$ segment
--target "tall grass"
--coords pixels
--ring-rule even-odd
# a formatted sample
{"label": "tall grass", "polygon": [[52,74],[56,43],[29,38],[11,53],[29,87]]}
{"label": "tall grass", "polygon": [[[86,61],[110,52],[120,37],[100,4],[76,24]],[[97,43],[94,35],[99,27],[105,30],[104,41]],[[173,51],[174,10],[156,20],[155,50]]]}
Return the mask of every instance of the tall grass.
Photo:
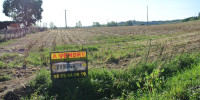
{"label": "tall grass", "polygon": [[[199,98],[198,91],[199,77],[200,53],[195,53],[191,54],[182,54],[177,56],[170,60],[165,63],[161,63],[158,61],[151,62],[141,61],[137,66],[133,66],[128,69],[121,70],[117,69],[111,70],[107,70],[104,68],[94,68],[89,71],[89,76],[85,78],[79,79],[65,79],[61,80],[55,79],[50,82],[50,73],[43,69],[34,81],[30,84],[35,83],[31,86],[35,89],[43,92],[38,93],[37,96],[42,96],[47,99],[54,98],[60,99],[83,100],[108,99],[132,99],[136,98],[147,99],[154,99],[158,98],[165,99],[167,98],[172,99],[194,99]],[[42,78],[41,75],[45,75]],[[196,90],[192,92],[192,90]]]}

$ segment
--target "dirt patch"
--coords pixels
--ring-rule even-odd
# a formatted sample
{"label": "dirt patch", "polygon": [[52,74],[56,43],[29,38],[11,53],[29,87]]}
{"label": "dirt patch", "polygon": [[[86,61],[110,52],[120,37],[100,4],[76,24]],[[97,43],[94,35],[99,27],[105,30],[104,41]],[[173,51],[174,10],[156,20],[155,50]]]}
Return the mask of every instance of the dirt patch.
{"label": "dirt patch", "polygon": [[40,70],[40,68],[28,68],[26,69],[19,68],[15,69],[2,69],[1,72],[8,75],[11,75],[13,79],[12,80],[0,82],[0,98],[3,98],[7,93],[11,91],[12,92],[16,89],[23,87],[25,88],[25,86],[30,80],[34,78],[35,74],[34,73],[38,70]]}
{"label": "dirt patch", "polygon": [[[1,93],[0,91],[0,98],[5,98],[3,97],[7,94],[8,96],[10,92],[11,93],[16,89],[23,87],[25,88],[25,83],[26,85],[29,81],[29,80],[33,79],[35,75],[32,75],[28,77],[24,77],[16,78],[16,79],[3,82],[0,82],[0,87],[1,85],[0,89]],[[10,96],[12,96],[11,94]]]}

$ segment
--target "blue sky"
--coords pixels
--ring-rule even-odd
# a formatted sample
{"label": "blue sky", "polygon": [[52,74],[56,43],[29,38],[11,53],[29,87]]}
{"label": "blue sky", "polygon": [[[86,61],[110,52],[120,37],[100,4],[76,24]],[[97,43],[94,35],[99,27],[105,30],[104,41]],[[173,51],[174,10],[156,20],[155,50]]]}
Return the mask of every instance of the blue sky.
{"label": "blue sky", "polygon": [[[93,25],[92,24],[92,22],[100,22],[100,24],[106,24],[108,20],[109,21],[115,21],[117,22],[131,20],[146,21],[146,15],[147,4],[149,7],[149,21],[167,20],[180,19],[181,19],[192,16],[197,16],[200,11],[200,1],[196,0],[43,0],[43,6],[44,11],[42,15],[43,17],[41,26],[42,24],[43,26],[43,22],[47,23],[49,26],[49,22],[52,22],[57,26],[61,27],[65,25],[65,15],[64,11],[66,8],[67,12],[67,22],[68,26],[75,26],[77,21],[81,21],[83,26]],[[10,20],[12,19],[7,17],[2,13],[3,9],[2,6],[4,0],[0,0],[0,21]]]}

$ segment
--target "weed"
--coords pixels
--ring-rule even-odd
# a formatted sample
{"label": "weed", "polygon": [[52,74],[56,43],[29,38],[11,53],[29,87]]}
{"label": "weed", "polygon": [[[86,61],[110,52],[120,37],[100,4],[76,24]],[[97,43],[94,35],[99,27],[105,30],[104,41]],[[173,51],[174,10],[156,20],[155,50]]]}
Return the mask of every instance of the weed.
{"label": "weed", "polygon": [[96,46],[88,46],[87,49],[87,51],[97,51],[98,49],[98,47]]}
{"label": "weed", "polygon": [[11,80],[11,76],[0,76],[0,82],[5,81]]}
{"label": "weed", "polygon": [[31,84],[29,85],[35,89],[38,89],[34,91],[37,92],[35,91],[40,91],[40,93],[42,93],[46,91],[46,90],[49,86],[51,84],[50,73],[44,69],[41,69],[38,73],[37,71],[37,75],[35,79],[29,82],[31,83],[28,84]]}
{"label": "weed", "polygon": [[2,60],[7,60],[5,59],[9,60],[7,59],[14,60],[15,58],[19,58],[19,54],[15,53],[3,53],[1,57],[0,58]]}
{"label": "weed", "polygon": [[118,64],[119,60],[120,59],[116,58],[112,53],[109,58],[107,60],[108,63],[113,63]]}
{"label": "weed", "polygon": [[44,44],[41,44],[39,47],[39,51],[42,51],[40,52],[44,51]]}
{"label": "weed", "polygon": [[41,53],[40,56],[40,58],[43,63],[42,64],[43,66],[47,66],[49,62],[49,55],[47,54]]}
{"label": "weed", "polygon": [[4,62],[0,61],[0,69],[3,68],[7,67],[6,66]]}
{"label": "weed", "polygon": [[18,60],[22,58],[23,57],[16,53],[3,53],[1,57],[0,58],[1,59],[0,66],[6,68],[8,67],[9,68],[19,67],[21,64],[21,60]]}
{"label": "weed", "polygon": [[[72,79],[54,80],[50,81],[50,73],[41,74],[36,75],[39,77],[30,83],[32,91],[31,94],[27,94],[29,99],[31,98],[38,99],[40,98],[45,99],[49,99],[52,97],[56,99],[112,99],[167,99],[198,99],[199,83],[199,69],[194,66],[199,66],[199,61],[200,53],[189,54],[189,52],[195,51],[193,46],[200,43],[192,40],[199,40],[199,37],[185,38],[179,38],[190,36],[195,30],[199,30],[199,27],[193,28],[200,23],[193,23],[192,25],[188,25],[184,24],[176,25],[169,25],[142,27],[135,26],[133,27],[103,28],[104,30],[96,28],[79,29],[78,33],[81,32],[81,37],[76,40],[80,41],[84,38],[92,37],[88,42],[90,44],[75,45],[76,41],[71,37],[80,37],[74,29],[66,30],[74,34],[67,36],[58,32],[61,30],[56,30],[55,34],[52,34],[51,41],[54,50],[46,48],[39,53],[30,51],[27,57],[25,58],[28,62],[28,64],[38,66],[48,65],[47,57],[49,57],[49,53],[53,51],[67,51],[85,50],[89,51],[88,54],[89,64],[90,68],[88,77],[81,79]],[[108,67],[118,66],[123,67],[120,62],[125,63],[130,62],[128,69],[105,69]],[[71,44],[72,45],[57,45],[61,42],[66,42],[62,37],[66,36]],[[183,46],[187,43],[187,47]],[[169,39],[171,39],[171,44],[169,40]],[[198,34],[199,32],[194,33]],[[148,41],[152,39],[152,41]]]}
{"label": "weed", "polygon": [[[119,97],[122,99],[134,98],[138,98],[149,99],[149,98],[154,99],[158,98],[163,99],[169,98],[186,99],[191,95],[193,96],[190,98],[198,98],[198,91],[195,87],[198,87],[199,81],[198,76],[199,70],[196,70],[200,67],[194,67],[198,65],[199,54],[192,54],[185,57],[185,59],[182,55],[175,57],[172,61],[168,62],[163,65],[157,62],[145,63],[145,61],[141,62],[136,67],[132,67],[127,70],[108,70],[100,68],[101,69],[94,68],[89,71],[89,76],[85,78],[81,79],[76,79],[66,80],[68,79],[59,80],[53,79],[51,84],[50,73],[47,71],[43,70],[39,72],[36,78],[30,84],[34,91],[35,90],[31,96],[34,97],[47,97],[49,98],[58,94],[56,97],[58,100],[63,98],[68,99],[72,98],[77,99],[85,99],[94,98],[99,99],[108,98],[114,98]],[[179,67],[179,64],[189,66],[184,69]],[[175,78],[171,77],[170,73],[175,73],[172,75],[179,75]],[[192,63],[179,63],[182,62],[187,62],[192,60]],[[177,68],[174,70],[168,70],[168,68]],[[190,90],[194,90],[194,87],[196,91],[190,92]],[[182,85],[176,85],[177,82],[181,84]],[[183,90],[188,89],[188,92]],[[169,65],[167,68],[164,66]],[[187,79],[181,79],[185,77]],[[192,78],[192,81],[188,80]],[[196,94],[190,94],[194,92]],[[183,84],[186,82],[188,84]]]}

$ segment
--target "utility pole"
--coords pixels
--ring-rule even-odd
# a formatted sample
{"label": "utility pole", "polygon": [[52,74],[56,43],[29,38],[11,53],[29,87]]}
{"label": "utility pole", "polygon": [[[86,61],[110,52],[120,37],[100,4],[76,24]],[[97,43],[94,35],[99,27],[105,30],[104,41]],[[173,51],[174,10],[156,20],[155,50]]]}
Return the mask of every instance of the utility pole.
{"label": "utility pole", "polygon": [[148,25],[148,4],[147,6],[147,27]]}
{"label": "utility pole", "polygon": [[40,28],[41,26],[41,18],[39,22],[40,22]]}
{"label": "utility pole", "polygon": [[67,10],[65,10],[65,26],[67,29],[67,24],[66,13]]}

